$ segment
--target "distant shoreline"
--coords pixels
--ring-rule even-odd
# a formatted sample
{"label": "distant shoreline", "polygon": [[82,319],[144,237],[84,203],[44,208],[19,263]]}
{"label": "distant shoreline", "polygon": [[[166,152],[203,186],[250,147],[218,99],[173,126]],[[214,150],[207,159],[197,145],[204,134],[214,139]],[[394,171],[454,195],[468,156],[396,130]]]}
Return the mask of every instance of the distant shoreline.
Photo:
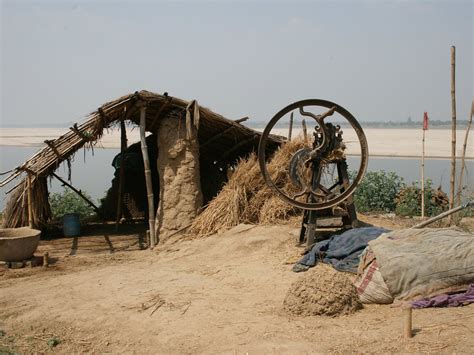
{"label": "distant shoreline", "polygon": [[[369,156],[374,157],[401,158],[421,158],[421,144],[422,130],[410,128],[364,128],[369,147]],[[66,133],[69,129],[59,128],[33,128],[0,128],[0,146],[43,148],[45,140],[53,140]],[[425,158],[430,159],[451,159],[451,129],[433,129],[426,131],[425,150]],[[112,129],[102,137],[95,147],[99,149],[120,149],[120,131]],[[357,136],[350,130],[345,130],[344,139],[348,147],[347,156],[358,156],[359,149]],[[474,133],[469,136],[466,160],[474,160]],[[457,156],[460,156],[465,132],[463,129],[457,129]],[[127,133],[129,144],[139,141],[139,133],[137,129],[127,129]],[[275,128],[273,133],[285,136],[289,133],[287,128]],[[293,129],[293,137],[302,133],[301,129]]]}
{"label": "distant shoreline", "polygon": [[[369,152],[369,157],[382,158],[408,159],[421,159],[421,154],[420,156],[416,155],[394,155],[380,154]],[[25,144],[19,145],[6,145],[0,143],[0,147],[8,147],[31,148],[38,148],[38,150],[46,145],[29,145]],[[425,160],[450,160],[450,157],[442,156],[431,155],[429,156],[425,155]],[[101,147],[99,143],[97,146],[94,146],[94,149],[117,150],[118,153],[121,146],[102,146]],[[464,160],[469,161],[474,160],[474,157],[466,156]],[[358,154],[347,154],[348,157],[358,157]],[[461,156],[457,156],[455,160],[461,160]]]}
{"label": "distant shoreline", "polygon": [[[379,121],[367,121],[369,122],[358,121],[363,128],[382,129],[417,129],[421,130],[423,125],[422,121],[411,122],[413,123],[391,121],[387,122]],[[0,125],[0,130],[5,129],[62,129],[67,130],[75,123],[73,122],[62,124],[46,124],[37,126],[15,125]],[[451,121],[444,121],[430,120],[429,126],[429,130],[438,130],[451,129]],[[263,130],[268,122],[266,121],[252,121],[251,119],[242,124],[250,128]],[[457,130],[465,130],[467,126],[467,120],[461,120],[457,119]],[[288,124],[282,124],[280,128],[284,128],[288,127]]]}

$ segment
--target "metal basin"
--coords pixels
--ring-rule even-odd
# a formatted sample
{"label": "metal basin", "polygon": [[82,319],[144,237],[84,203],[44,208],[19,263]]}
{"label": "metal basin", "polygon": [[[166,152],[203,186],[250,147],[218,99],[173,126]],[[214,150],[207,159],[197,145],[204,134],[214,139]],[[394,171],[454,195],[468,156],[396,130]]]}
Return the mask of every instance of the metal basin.
{"label": "metal basin", "polygon": [[26,227],[20,228],[8,228],[0,229],[0,261],[22,261],[32,257],[39,243],[41,232],[40,230],[33,229]]}

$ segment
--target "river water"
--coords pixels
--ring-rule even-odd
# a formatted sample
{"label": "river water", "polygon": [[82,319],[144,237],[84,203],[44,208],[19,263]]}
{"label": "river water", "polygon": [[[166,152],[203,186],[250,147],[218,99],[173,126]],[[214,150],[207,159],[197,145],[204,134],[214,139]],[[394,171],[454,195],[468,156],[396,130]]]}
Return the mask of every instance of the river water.
{"label": "river water", "polygon": [[[104,196],[106,191],[110,186],[114,173],[114,169],[111,164],[113,157],[118,153],[120,149],[112,149],[96,148],[93,152],[80,150],[72,162],[72,185],[86,192],[96,201]],[[421,171],[419,158],[406,158],[370,157],[368,167],[368,171],[376,171],[380,170],[393,171],[405,179],[406,184],[420,180]],[[444,192],[449,192],[450,168],[450,159],[425,159],[425,178],[431,178],[434,187],[441,186]],[[39,147],[26,147],[0,146],[0,171],[4,172],[21,164],[37,151]],[[466,165],[468,186],[472,189],[474,188],[474,160],[467,160]],[[7,197],[5,193],[15,184],[12,183],[0,190],[0,211],[4,208]],[[53,178],[50,183],[50,192],[57,192],[62,190],[61,183]],[[67,179],[67,165],[63,163],[55,173]],[[349,167],[356,166],[357,162],[356,158],[348,157]],[[457,172],[460,165],[458,159]]]}

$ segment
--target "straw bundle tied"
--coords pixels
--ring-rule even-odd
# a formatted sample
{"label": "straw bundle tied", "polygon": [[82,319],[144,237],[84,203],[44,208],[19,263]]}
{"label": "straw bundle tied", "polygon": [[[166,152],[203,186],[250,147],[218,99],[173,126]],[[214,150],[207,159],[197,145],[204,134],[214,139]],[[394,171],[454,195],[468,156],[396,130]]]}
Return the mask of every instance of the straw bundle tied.
{"label": "straw bundle tied", "polygon": [[[299,213],[298,209],[280,200],[265,183],[261,173],[256,155],[253,153],[246,158],[240,160],[235,167],[233,173],[219,194],[212,200],[208,206],[194,221],[189,231],[194,237],[203,237],[224,230],[228,229],[241,223],[252,223],[269,224],[283,221]],[[275,152],[267,166],[271,178],[278,187],[290,192],[296,192],[297,188],[288,180],[288,165],[293,154],[305,145],[303,139],[295,139],[284,144]]]}

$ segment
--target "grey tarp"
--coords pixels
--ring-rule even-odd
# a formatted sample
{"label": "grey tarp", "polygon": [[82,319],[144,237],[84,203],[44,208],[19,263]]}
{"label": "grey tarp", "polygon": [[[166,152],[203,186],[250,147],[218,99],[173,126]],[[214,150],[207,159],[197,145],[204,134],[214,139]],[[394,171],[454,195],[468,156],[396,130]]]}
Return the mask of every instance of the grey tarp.
{"label": "grey tarp", "polygon": [[393,297],[400,300],[408,300],[434,296],[438,294],[467,289],[470,283],[474,283],[474,238],[473,234],[450,228],[436,229],[424,228],[426,229],[407,229],[395,231],[386,234],[375,240],[368,242],[375,255],[379,269]]}
{"label": "grey tarp", "polygon": [[293,268],[294,272],[306,271],[310,267],[315,266],[319,258],[325,263],[331,264],[334,268],[340,271],[347,271],[356,273],[358,268],[359,260],[360,255],[367,246],[368,242],[390,231],[383,228],[373,227],[363,227],[349,230],[340,234],[334,235],[328,239],[317,243],[312,248]]}

